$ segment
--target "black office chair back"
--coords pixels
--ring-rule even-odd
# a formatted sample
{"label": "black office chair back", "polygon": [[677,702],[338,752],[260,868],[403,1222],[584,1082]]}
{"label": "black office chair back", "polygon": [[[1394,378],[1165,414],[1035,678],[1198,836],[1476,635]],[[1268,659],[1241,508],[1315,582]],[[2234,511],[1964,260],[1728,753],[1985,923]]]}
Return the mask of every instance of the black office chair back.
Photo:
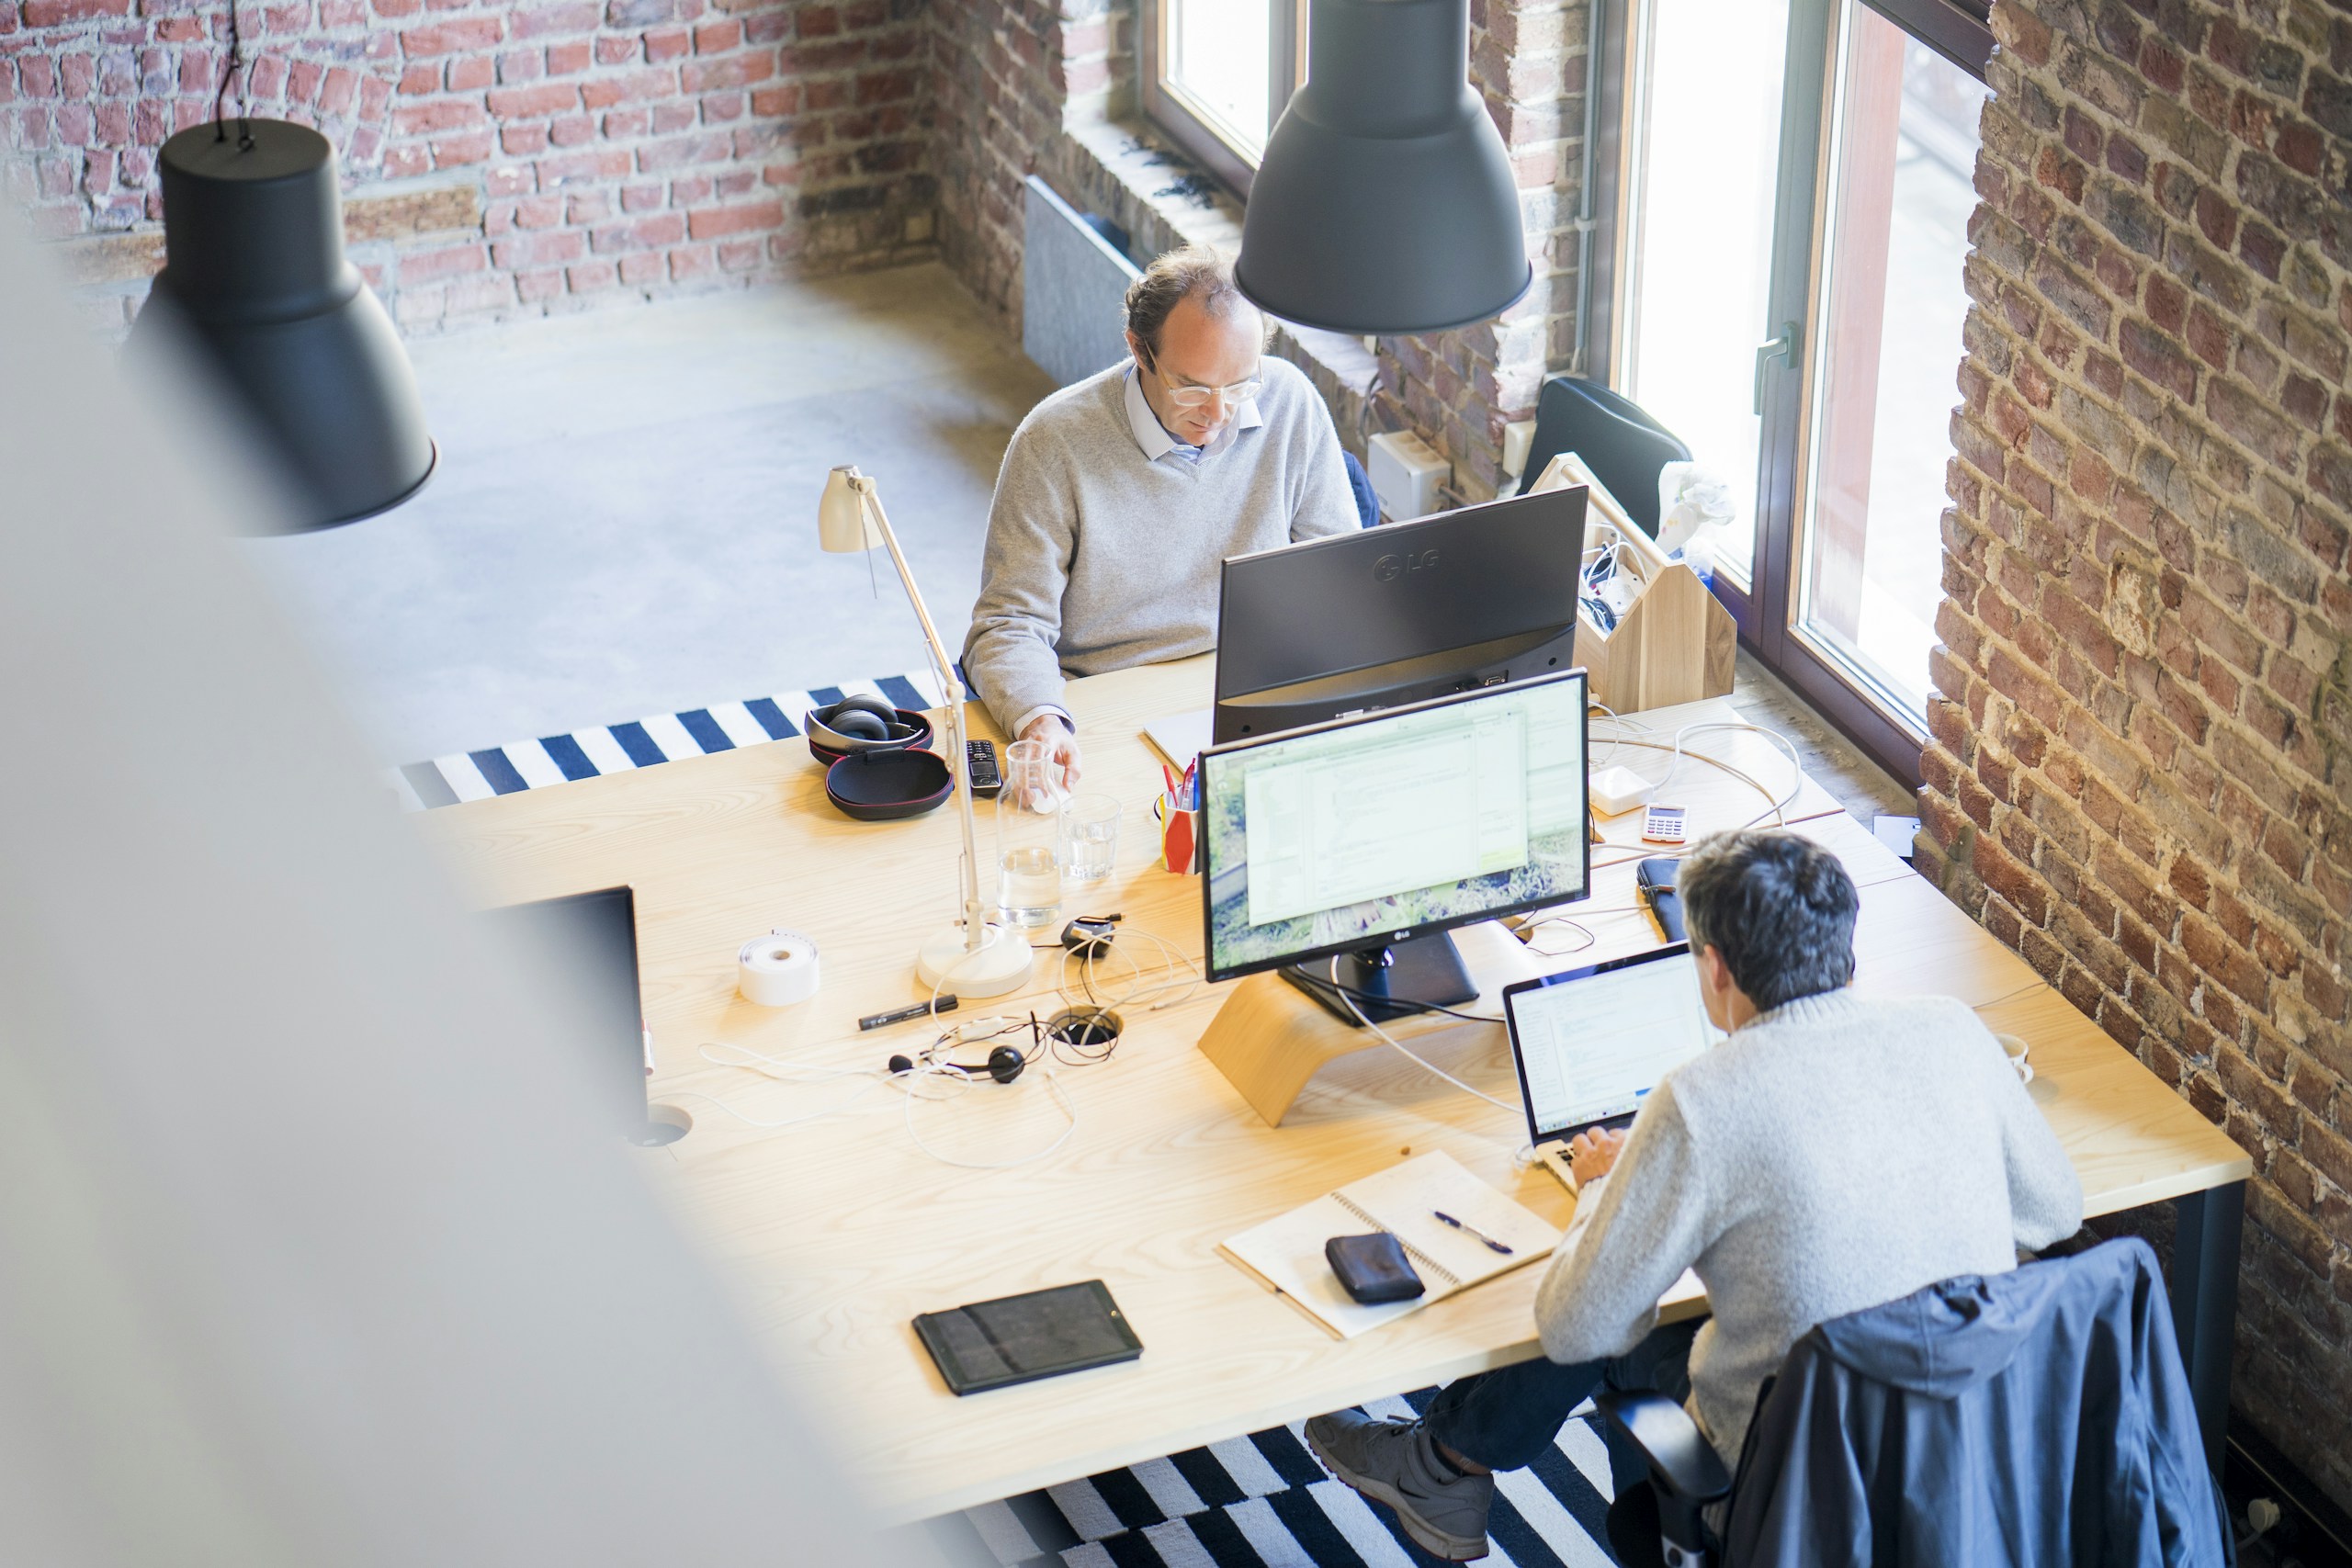
{"label": "black office chair back", "polygon": [[[1606,1422],[1646,1459],[1649,1482],[1623,1489],[1606,1517],[1611,1551],[1626,1568],[1779,1568],[1856,1561],[1849,1546],[1863,1542],[1870,1560],[1896,1563],[1941,1561],[1974,1530],[2001,1534],[2020,1562],[2152,1561],[2164,1540],[2163,1561],[2188,1568],[2223,1568],[2235,1558],[2225,1507],[2211,1473],[2154,1256],[2144,1241],[2128,1236],[2005,1276],[1956,1278],[1820,1326],[1800,1339],[1761,1395],[1735,1474],[1728,1474],[1680,1405],[1657,1394],[1605,1393],[1595,1398]],[[2004,1317],[2025,1330],[2005,1359],[1937,1328]],[[1884,1382],[1857,1368],[1907,1359],[1906,1373]],[[2028,1326],[2018,1303],[2031,1301],[2042,1314]],[[1991,1433],[1992,1450],[1971,1446]]]}
{"label": "black office chair back", "polygon": [[1540,393],[1536,424],[1519,493],[1524,494],[1555,457],[1563,452],[1576,452],[1644,531],[1655,537],[1659,523],[1657,483],[1659,472],[1668,461],[1690,461],[1692,454],[1683,443],[1634,403],[1599,383],[1566,375],[1547,378]]}

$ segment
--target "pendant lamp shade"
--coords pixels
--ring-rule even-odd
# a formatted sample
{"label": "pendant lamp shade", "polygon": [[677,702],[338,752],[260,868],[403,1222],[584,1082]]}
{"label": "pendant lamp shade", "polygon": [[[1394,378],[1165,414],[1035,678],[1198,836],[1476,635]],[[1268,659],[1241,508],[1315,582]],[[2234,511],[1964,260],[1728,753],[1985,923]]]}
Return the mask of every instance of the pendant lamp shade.
{"label": "pendant lamp shade", "polygon": [[1496,315],[1521,299],[1532,282],[1514,175],[1507,151],[1479,96],[1467,83],[1469,0],[1311,0],[1307,75],[1273,130],[1250,191],[1236,272],[1239,289],[1265,310],[1288,321],[1352,333],[1408,333],[1456,327]]}
{"label": "pendant lamp shade", "polygon": [[437,461],[410,366],[388,313],[345,255],[336,170],[330,142],[310,128],[267,118],[197,125],[170,138],[159,154],[167,259],[133,336],[173,329],[237,397],[301,510],[299,525],[314,529],[358,520],[400,504],[424,483]]}

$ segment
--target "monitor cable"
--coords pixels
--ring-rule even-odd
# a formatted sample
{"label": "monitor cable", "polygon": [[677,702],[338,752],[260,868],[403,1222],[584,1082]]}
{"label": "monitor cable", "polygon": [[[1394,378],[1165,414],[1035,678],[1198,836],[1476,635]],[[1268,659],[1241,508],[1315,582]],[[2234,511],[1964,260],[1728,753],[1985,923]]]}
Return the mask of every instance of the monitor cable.
{"label": "monitor cable", "polygon": [[1438,1067],[1412,1051],[1370,1019],[1355,1002],[1354,988],[1341,986],[1337,977],[1340,957],[1336,956],[1331,960],[1329,983],[1347,1004],[1360,1024],[1379,1039],[1432,1075],[1477,1098],[1516,1115],[1524,1113],[1520,1104],[1504,1101],[1476,1088]]}

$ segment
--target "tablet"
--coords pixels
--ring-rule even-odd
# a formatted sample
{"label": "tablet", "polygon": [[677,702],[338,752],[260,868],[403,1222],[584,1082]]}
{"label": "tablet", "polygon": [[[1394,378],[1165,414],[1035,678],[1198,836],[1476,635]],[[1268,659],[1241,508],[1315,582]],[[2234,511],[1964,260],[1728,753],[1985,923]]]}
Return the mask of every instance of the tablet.
{"label": "tablet", "polygon": [[960,1395],[1136,1359],[1143,1348],[1101,1280],[974,1303],[914,1318],[913,1325],[952,1392]]}

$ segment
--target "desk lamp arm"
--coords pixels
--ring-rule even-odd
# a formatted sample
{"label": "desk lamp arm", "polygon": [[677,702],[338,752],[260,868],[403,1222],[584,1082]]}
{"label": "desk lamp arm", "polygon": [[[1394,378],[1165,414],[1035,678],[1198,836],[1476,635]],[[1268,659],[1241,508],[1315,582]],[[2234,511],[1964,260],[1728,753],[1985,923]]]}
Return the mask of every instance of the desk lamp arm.
{"label": "desk lamp arm", "polygon": [[880,500],[875,479],[853,473],[848,479],[886,546],[922,627],[934,671],[940,682],[951,732],[948,761],[953,776],[964,841],[963,881],[966,950],[974,952],[983,944],[986,912],[981,898],[975,809],[969,785],[966,714],[967,693],[928,610]]}

